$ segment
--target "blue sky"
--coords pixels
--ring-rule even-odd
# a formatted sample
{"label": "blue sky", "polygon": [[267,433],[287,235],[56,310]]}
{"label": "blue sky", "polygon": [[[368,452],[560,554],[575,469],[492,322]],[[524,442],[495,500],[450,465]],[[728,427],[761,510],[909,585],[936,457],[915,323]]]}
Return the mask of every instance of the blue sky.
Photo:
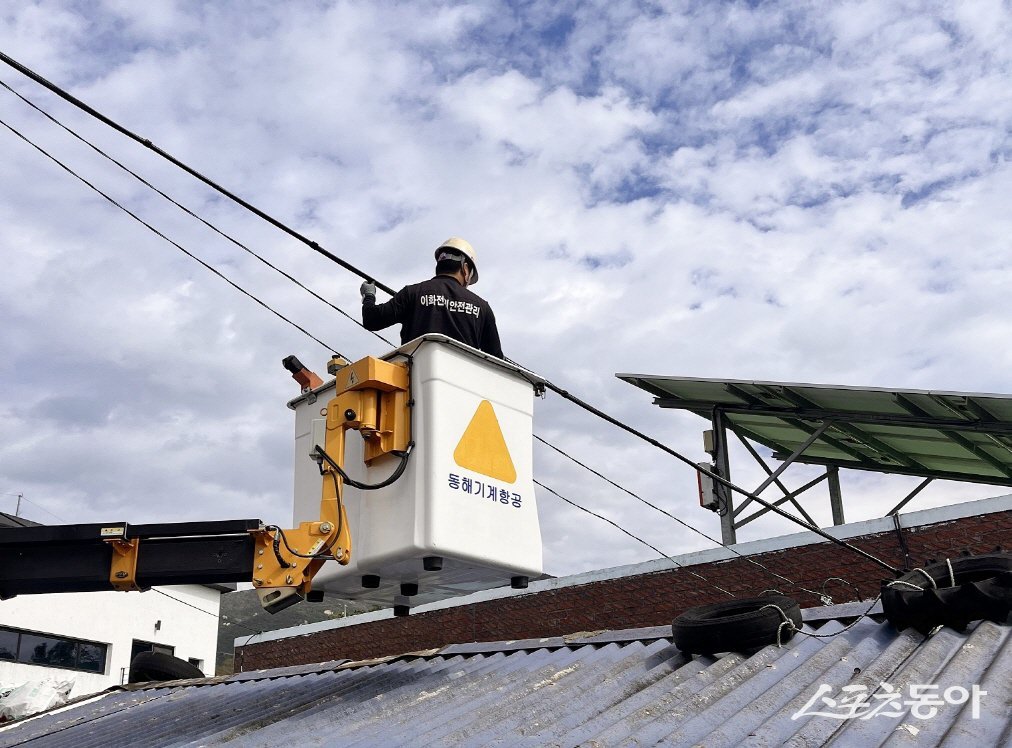
{"label": "blue sky", "polygon": [[[652,407],[649,396],[614,379],[616,372],[989,392],[1010,392],[1010,239],[1010,10],[1003,2],[662,3],[108,2],[17,2],[0,12],[1,49],[394,288],[429,276],[433,246],[452,233],[469,238],[481,257],[481,293],[496,311],[506,353],[699,460],[703,420]],[[320,371],[328,354],[89,192],[5,130],[0,130],[0,238],[7,269],[0,279],[0,510],[12,511],[16,492],[68,521],[190,519],[253,516],[284,523],[290,514],[292,384],[277,362],[290,352]],[[0,115],[177,241],[353,358],[383,352],[382,343],[190,219],[0,90]],[[359,281],[7,68],[0,79],[354,315]],[[716,518],[696,505],[694,475],[667,457],[552,398],[538,403],[537,433],[708,532],[717,533]],[[539,497],[549,573],[561,574],[651,558],[652,551],[546,495]],[[674,554],[706,544],[552,454],[535,450],[538,478]],[[849,474],[843,481],[849,520],[875,516],[917,484],[914,479]],[[937,484],[918,496],[913,509],[1002,493],[1000,488]],[[787,523],[771,517],[748,527],[744,539],[789,533]],[[744,458],[737,478],[753,487],[762,477]],[[828,524],[828,502],[820,495],[811,510]]]}

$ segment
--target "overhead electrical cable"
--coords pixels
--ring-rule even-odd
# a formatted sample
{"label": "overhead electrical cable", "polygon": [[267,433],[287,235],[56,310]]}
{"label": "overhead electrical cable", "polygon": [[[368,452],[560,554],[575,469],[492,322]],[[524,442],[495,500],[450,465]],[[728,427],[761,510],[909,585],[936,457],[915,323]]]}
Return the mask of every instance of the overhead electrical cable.
{"label": "overhead electrical cable", "polygon": [[28,138],[5,121],[0,118],[0,124],[61,168],[97,193],[110,203],[124,212],[159,237],[166,241],[216,275],[234,288],[283,321],[287,323],[313,340],[329,351],[339,354],[336,349],[313,335],[300,325],[279,312],[257,297],[237,284],[215,268],[170,238],[83,177],[78,174],[68,166]]}
{"label": "overhead electrical cable", "polygon": [[835,544],[848,549],[894,574],[898,574],[899,570],[886,562],[855,546],[831,535],[817,526],[792,515],[748,490],[742,488],[712,471],[697,465],[693,460],[629,425],[613,417],[566,391],[558,387],[546,379],[544,386],[592,414],[648,443],[684,463],[699,473],[707,476],[716,482],[755,501],[766,508]]}
{"label": "overhead electrical cable", "polygon": [[736,595],[682,564],[647,541],[639,537],[612,520],[604,516],[586,508],[560,494],[535,478],[534,483],[563,501],[613,526],[625,534],[658,553],[663,558],[672,562],[676,566],[691,575],[701,580],[712,587],[732,597],[736,597]]}
{"label": "overhead electrical cable", "polygon": [[749,562],[775,577],[801,590],[814,595],[819,599],[826,599],[828,595],[804,587],[793,580],[767,567],[750,556],[743,555],[732,546],[724,545],[722,542],[689,524],[680,518],[657,505],[643,498],[634,492],[614,481],[592,467],[579,460],[536,434],[534,434],[534,439],[540,442],[603,480],[649,507],[677,522],[683,526],[717,545],[725,548],[744,560]]}
{"label": "overhead electrical cable", "polygon": [[225,622],[228,625],[234,625],[252,632],[255,636],[264,632],[261,630],[256,630],[251,627],[233,619],[226,615],[222,614],[217,614],[190,603],[167,593],[157,587],[152,587],[151,590],[160,594],[168,598],[200,612]]}
{"label": "overhead electrical cable", "polygon": [[[318,293],[241,242],[219,228],[157,187],[140,175],[59,120],[26,97],[16,91],[1,79],[0,85],[33,109],[76,139],[133,177],[138,181],[174,205],[188,215],[194,218],[271,269],[280,274],[293,283],[364,329],[364,325],[344,310]],[[387,344],[393,346],[391,342],[375,331],[368,331]]]}
{"label": "overhead electrical cable", "polygon": [[51,511],[45,507],[29,499],[22,494],[8,494],[6,493],[2,495],[14,496],[18,497],[20,501],[34,506],[62,522],[67,522],[67,520]]}
{"label": "overhead electrical cable", "polygon": [[[361,278],[370,280],[387,293],[394,294],[393,290],[334,254],[325,250],[316,243],[232,193],[166,152],[91,107],[12,58],[0,51],[0,60],[9,65],[67,101],[121,133],[143,145],[264,220],[305,244]],[[844,547],[894,574],[899,574],[899,569],[863,550],[826,532],[817,526],[793,515],[752,492],[742,488],[712,471],[697,465],[695,461],[595,407],[545,378],[545,387],[584,410],[642,440],[682,462],[698,473],[708,476],[711,480],[756,502],[765,508],[837,545]]]}
{"label": "overhead electrical cable", "polygon": [[299,241],[351,272],[367,280],[373,281],[379,288],[392,295],[394,291],[322,247],[318,243],[289,227],[228,190],[152,143],[149,139],[140,136],[99,112],[57,85],[52,83],[37,73],[0,51],[0,60],[35,81],[66,101],[131,139],[156,153],[218,192]]}

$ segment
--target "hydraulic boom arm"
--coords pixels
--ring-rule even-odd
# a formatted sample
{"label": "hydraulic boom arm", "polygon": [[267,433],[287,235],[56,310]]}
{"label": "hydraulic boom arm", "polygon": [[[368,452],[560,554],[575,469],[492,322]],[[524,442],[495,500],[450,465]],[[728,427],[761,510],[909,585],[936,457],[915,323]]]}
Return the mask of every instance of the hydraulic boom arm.
{"label": "hydraulic boom arm", "polygon": [[318,446],[322,483],[319,519],[288,530],[253,519],[140,525],[116,523],[0,528],[0,600],[23,594],[112,590],[142,590],[161,585],[253,582],[265,609],[274,613],[306,598],[313,599],[312,579],[328,559],[346,565],[351,557],[352,538],[343,502],[345,435],[349,429],[359,430],[365,441],[366,463],[391,452],[405,461],[410,450],[408,366],[369,357],[336,371],[337,394],[327,406],[325,444]]}

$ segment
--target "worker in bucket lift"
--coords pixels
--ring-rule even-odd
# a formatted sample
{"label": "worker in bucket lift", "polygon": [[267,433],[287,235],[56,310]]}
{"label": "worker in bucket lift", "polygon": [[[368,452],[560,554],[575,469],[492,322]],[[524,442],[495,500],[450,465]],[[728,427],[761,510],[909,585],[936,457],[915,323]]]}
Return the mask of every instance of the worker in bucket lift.
{"label": "worker in bucket lift", "polygon": [[385,303],[376,304],[376,285],[368,280],[361,285],[363,323],[365,328],[372,331],[380,330],[397,323],[401,324],[401,343],[406,343],[426,333],[439,333],[499,358],[504,358],[494,315],[488,303],[467,288],[478,280],[474,248],[466,241],[458,237],[450,237],[435,250],[436,275],[429,280],[404,287]]}

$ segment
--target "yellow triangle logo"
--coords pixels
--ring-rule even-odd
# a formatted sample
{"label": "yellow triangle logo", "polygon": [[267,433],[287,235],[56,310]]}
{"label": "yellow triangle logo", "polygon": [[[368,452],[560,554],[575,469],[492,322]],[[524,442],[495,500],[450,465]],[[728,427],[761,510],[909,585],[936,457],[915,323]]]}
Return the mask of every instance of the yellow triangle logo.
{"label": "yellow triangle logo", "polygon": [[516,482],[517,474],[491,402],[483,400],[478,407],[456,448],[453,455],[455,463],[459,466],[508,483]]}

